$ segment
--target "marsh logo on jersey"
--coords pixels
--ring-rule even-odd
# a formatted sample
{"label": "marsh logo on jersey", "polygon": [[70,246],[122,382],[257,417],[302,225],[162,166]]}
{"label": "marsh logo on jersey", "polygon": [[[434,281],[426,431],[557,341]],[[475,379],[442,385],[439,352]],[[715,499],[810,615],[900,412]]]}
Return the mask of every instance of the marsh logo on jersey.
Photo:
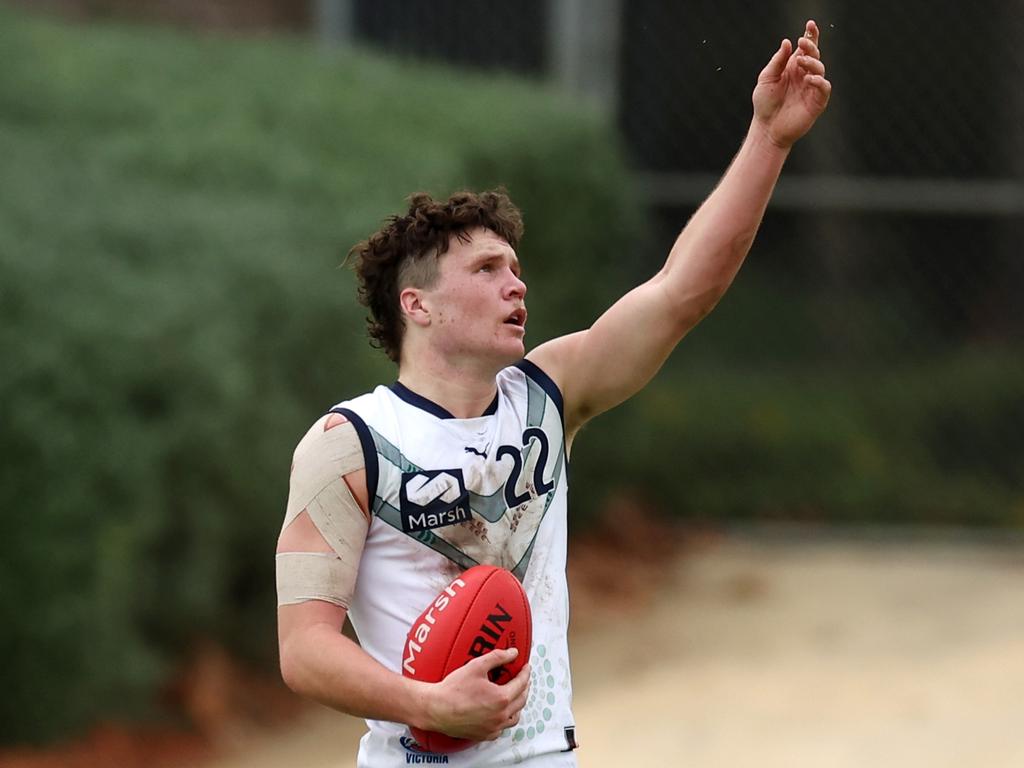
{"label": "marsh logo on jersey", "polygon": [[408,533],[437,528],[471,520],[469,498],[461,469],[425,470],[403,473],[400,491],[400,511],[403,530]]}

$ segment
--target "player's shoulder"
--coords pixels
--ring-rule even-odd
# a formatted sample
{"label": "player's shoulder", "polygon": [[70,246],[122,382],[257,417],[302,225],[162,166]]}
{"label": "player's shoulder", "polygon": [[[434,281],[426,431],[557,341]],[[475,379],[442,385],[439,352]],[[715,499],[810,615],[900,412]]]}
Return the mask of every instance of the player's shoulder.
{"label": "player's shoulder", "polygon": [[530,351],[518,365],[529,378],[542,388],[549,397],[553,400],[564,417],[567,373],[571,368],[574,357],[573,352],[582,338],[583,331],[556,338],[545,343]]}
{"label": "player's shoulder", "polygon": [[381,386],[372,391],[334,405],[314,421],[299,441],[294,451],[294,461],[305,460],[331,460],[336,457],[339,451],[346,453],[361,447],[361,433],[365,428],[364,416],[373,412],[378,406]]}
{"label": "player's shoulder", "polygon": [[586,338],[587,331],[578,331],[548,341],[531,350],[523,362],[533,365],[533,371],[538,371],[537,380],[557,406],[561,419],[568,447],[572,441],[579,428],[585,421],[578,412],[578,403],[573,390],[570,386],[578,358],[578,353]]}
{"label": "player's shoulder", "polygon": [[317,418],[296,445],[292,463],[334,461],[339,453],[347,454],[353,450],[360,449],[359,437],[353,422],[345,413],[330,411]]}
{"label": "player's shoulder", "polygon": [[552,339],[531,350],[525,357],[525,361],[539,369],[561,389],[567,374],[575,363],[576,351],[586,335],[586,331],[580,331]]}

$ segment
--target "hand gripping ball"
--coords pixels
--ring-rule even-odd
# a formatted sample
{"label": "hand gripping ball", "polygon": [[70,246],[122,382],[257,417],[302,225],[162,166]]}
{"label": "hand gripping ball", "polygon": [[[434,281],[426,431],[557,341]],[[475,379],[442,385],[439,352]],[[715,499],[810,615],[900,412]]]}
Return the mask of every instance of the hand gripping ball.
{"label": "hand gripping ball", "polygon": [[[491,682],[502,685],[513,679],[529,659],[532,640],[532,620],[528,599],[518,579],[509,570],[489,565],[478,565],[467,570],[445,587],[412,624],[403,650],[402,673],[407,677],[425,682],[437,682],[473,659],[495,649],[517,648],[520,652],[511,664],[490,671]],[[412,734],[419,746],[426,751],[436,753],[456,752],[472,746],[474,742],[412,727]]]}

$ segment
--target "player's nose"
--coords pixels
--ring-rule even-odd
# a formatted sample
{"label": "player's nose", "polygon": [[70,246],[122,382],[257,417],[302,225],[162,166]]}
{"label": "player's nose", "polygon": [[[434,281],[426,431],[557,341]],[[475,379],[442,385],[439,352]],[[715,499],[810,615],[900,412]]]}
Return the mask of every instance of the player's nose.
{"label": "player's nose", "polygon": [[506,288],[507,296],[513,298],[523,299],[527,292],[527,287],[525,283],[521,278],[510,272],[511,278]]}

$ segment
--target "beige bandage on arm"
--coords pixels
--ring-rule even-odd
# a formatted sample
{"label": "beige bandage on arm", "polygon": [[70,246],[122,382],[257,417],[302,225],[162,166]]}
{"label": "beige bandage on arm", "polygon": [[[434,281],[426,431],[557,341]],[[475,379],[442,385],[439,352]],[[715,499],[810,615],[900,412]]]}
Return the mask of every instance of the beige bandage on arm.
{"label": "beige bandage on arm", "polygon": [[290,605],[312,600],[322,600],[349,609],[354,583],[351,572],[335,553],[282,552],[276,555],[278,605]]}
{"label": "beige bandage on arm", "polygon": [[354,426],[348,421],[325,430],[330,414],[316,422],[296,448],[290,482],[288,505],[282,532],[304,511],[333,552],[279,552],[276,557],[278,605],[287,605],[312,600],[322,600],[348,608],[354,592],[358,567],[370,522],[343,477],[364,467],[362,448]]}

